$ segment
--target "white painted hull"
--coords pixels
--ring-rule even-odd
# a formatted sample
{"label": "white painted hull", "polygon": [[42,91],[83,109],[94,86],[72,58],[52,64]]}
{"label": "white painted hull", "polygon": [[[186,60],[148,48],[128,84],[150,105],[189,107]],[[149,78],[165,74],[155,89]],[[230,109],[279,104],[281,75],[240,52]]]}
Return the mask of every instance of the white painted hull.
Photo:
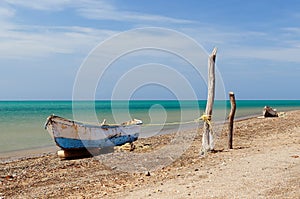
{"label": "white painted hull", "polygon": [[141,130],[141,126],[142,122],[136,119],[132,124],[126,125],[96,125],[84,124],[79,122],[73,121],[57,116],[52,116],[48,117],[46,122],[45,127],[48,131],[53,137],[55,141],[58,146],[64,149],[92,148],[96,147],[100,148],[117,145],[121,145],[126,143],[135,141],[138,137]]}

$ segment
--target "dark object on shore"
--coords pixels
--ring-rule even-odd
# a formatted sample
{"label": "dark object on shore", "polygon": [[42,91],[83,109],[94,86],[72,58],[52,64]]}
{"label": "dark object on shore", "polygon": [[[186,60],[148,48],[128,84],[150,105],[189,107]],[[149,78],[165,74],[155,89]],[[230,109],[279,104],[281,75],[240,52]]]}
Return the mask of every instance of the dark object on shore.
{"label": "dark object on shore", "polygon": [[57,151],[57,155],[62,159],[67,159],[82,158],[95,156],[100,154],[100,149],[98,148],[91,148],[87,149],[77,149],[61,150]]}
{"label": "dark object on shore", "polygon": [[148,170],[146,173],[145,171],[145,176],[151,176],[150,172]]}
{"label": "dark object on shore", "polygon": [[276,109],[274,109],[268,106],[265,106],[263,110],[263,116],[266,117],[278,117],[278,113],[277,113]]}

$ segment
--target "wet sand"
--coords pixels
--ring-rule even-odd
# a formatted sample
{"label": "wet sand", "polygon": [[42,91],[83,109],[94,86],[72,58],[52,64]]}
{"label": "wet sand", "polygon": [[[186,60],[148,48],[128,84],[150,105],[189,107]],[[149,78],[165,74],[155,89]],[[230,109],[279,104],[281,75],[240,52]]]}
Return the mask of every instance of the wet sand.
{"label": "wet sand", "polygon": [[40,147],[22,150],[18,150],[6,152],[1,153],[0,156],[0,163],[2,163],[20,160],[22,159],[26,159],[35,157],[39,157],[43,155],[50,154],[55,154],[58,149],[59,151],[59,147],[55,146],[47,146],[45,147]]}
{"label": "wet sand", "polygon": [[227,125],[221,126],[214,126],[214,130],[220,135],[216,143],[216,152],[210,153],[204,157],[200,157],[201,139],[201,129],[189,130],[166,135],[161,135],[139,140],[134,143],[135,147],[133,151],[123,151],[116,147],[114,152],[109,151],[94,157],[70,160],[60,160],[54,152],[20,159],[0,164],[0,198],[127,198],[230,198],[234,197],[243,198],[300,198],[300,192],[300,111],[292,111],[287,113],[282,117],[261,119],[253,118],[236,121],[234,128],[234,150],[227,150]]}

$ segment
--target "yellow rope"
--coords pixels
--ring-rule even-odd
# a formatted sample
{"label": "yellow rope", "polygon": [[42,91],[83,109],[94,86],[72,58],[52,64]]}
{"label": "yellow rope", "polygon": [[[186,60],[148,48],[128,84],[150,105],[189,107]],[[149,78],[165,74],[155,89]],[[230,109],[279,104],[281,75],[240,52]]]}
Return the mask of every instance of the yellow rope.
{"label": "yellow rope", "polygon": [[[162,123],[156,123],[150,124],[152,123],[146,124],[143,123],[142,126],[161,126],[174,125],[187,124],[199,122],[196,120],[191,120],[193,121],[182,122],[178,122]],[[109,123],[109,124],[106,125],[110,126],[122,126],[122,124],[114,124]]]}
{"label": "yellow rope", "polygon": [[209,115],[204,114],[198,119],[202,120],[210,125],[211,125],[210,120],[211,120],[211,116]]}
{"label": "yellow rope", "polygon": [[210,130],[212,131],[212,126],[210,120],[211,120],[211,116],[209,115],[203,114],[199,119],[199,120],[203,120],[204,122],[208,124]]}
{"label": "yellow rope", "polygon": [[[178,122],[162,123],[146,124],[142,124],[142,126],[160,126],[177,125],[186,124],[195,123],[200,122],[198,121],[202,120],[208,124],[210,128],[210,130],[212,130],[212,126],[210,120],[211,120],[211,116],[204,114],[202,116],[196,119],[190,121],[182,122]],[[109,123],[106,125],[111,126],[122,126],[122,124],[113,124]],[[98,124],[89,123],[86,123],[84,124],[96,125]]]}
{"label": "yellow rope", "polygon": [[[142,124],[142,126],[161,126],[174,125],[178,125],[185,124],[196,123],[200,121],[198,120],[203,120],[205,122],[209,125],[210,129],[213,127],[211,127],[211,123],[210,121],[211,117],[207,115],[203,114],[201,117],[190,121],[182,122],[175,122],[165,123],[157,124],[159,123],[149,124]],[[82,122],[69,120],[56,116],[61,119],[66,120],[71,123],[76,124],[81,126],[90,125],[94,125],[99,126],[99,124],[87,122]],[[127,126],[123,124],[115,124],[111,123],[105,124],[107,123],[103,122],[103,125],[112,126]],[[55,121],[63,124],[65,123],[58,121],[57,121]]]}
{"label": "yellow rope", "polygon": [[210,128],[210,130],[212,130],[212,126],[210,120],[211,120],[211,116],[205,114],[204,113],[201,117],[191,121],[183,122],[173,122],[169,123],[153,124],[143,124],[143,126],[159,126],[174,125],[187,124],[192,123],[196,123],[200,121],[198,120],[202,120],[208,124]]}

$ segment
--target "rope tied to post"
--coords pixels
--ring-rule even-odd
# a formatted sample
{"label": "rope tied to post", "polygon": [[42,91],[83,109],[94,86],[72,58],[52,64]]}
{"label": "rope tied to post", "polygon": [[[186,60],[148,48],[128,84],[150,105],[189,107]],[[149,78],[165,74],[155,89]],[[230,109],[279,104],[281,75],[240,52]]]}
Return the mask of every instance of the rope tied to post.
{"label": "rope tied to post", "polygon": [[211,115],[204,114],[197,120],[202,120],[206,123],[207,123],[211,131],[212,131],[211,119]]}
{"label": "rope tied to post", "polygon": [[[211,117],[210,115],[203,114],[202,116],[196,119],[188,121],[172,122],[158,123],[154,123],[144,124],[145,123],[139,124],[143,126],[143,127],[152,126],[161,126],[176,125],[189,124],[193,123],[197,123],[201,120],[203,121],[209,125],[209,128],[212,132]],[[106,119],[101,123],[101,125],[106,124]],[[107,124],[108,125],[121,125],[119,124]]]}
{"label": "rope tied to post", "polygon": [[189,124],[193,123],[197,123],[201,120],[202,120],[209,125],[209,128],[212,132],[212,126],[210,120],[211,120],[211,116],[209,115],[203,114],[202,116],[196,119],[190,121],[182,122],[171,122],[167,123],[155,124],[143,124],[143,126],[161,126],[174,125]]}

